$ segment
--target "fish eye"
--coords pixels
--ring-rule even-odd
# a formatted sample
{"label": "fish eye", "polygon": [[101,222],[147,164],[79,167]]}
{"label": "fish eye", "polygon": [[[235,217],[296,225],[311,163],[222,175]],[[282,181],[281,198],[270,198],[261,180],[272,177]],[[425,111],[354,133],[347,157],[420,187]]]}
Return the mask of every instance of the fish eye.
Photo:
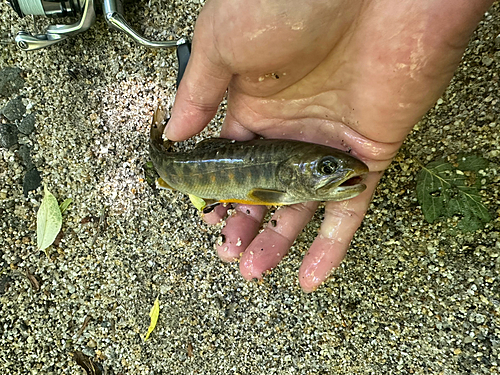
{"label": "fish eye", "polygon": [[330,175],[334,173],[337,167],[337,166],[336,162],[330,157],[329,157],[322,159],[319,164],[319,171],[323,174]]}

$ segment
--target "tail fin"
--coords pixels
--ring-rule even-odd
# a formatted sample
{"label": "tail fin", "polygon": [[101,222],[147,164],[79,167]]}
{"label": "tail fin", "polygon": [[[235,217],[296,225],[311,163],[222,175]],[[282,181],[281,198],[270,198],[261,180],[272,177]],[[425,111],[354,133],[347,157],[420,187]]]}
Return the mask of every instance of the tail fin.
{"label": "tail fin", "polygon": [[166,126],[168,122],[169,118],[166,117],[166,112],[161,104],[156,108],[153,116],[150,131],[150,144],[155,147],[160,149],[164,148],[168,148],[168,144],[171,142],[164,142],[163,137],[163,133]]}

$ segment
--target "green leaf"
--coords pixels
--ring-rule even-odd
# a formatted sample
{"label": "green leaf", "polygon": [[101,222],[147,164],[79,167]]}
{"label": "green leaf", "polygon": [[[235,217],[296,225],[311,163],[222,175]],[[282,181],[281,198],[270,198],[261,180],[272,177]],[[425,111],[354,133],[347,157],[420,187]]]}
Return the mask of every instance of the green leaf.
{"label": "green leaf", "polygon": [[[431,224],[440,217],[448,217],[457,216],[461,218],[458,224],[458,228],[464,231],[473,231],[484,227],[485,223],[491,221],[491,217],[487,209],[482,202],[479,192],[480,184],[475,173],[488,166],[488,160],[475,156],[460,156],[458,162],[458,170],[450,163],[443,160],[432,162],[422,168],[417,177],[417,196],[426,220]],[[474,172],[466,175],[461,170]]]}
{"label": "green leaf", "polygon": [[159,301],[158,297],[157,297],[152,308],[151,309],[150,314],[151,322],[144,340],[146,341],[156,326],[159,315],[160,310]]}
{"label": "green leaf", "polygon": [[193,195],[189,194],[189,198],[194,206],[200,211],[206,206],[206,202],[203,199]]}
{"label": "green leaf", "polygon": [[37,213],[37,248],[40,250],[44,250],[52,244],[56,238],[62,226],[62,215],[57,200],[48,190],[46,186],[44,186],[44,196],[40,207]]}
{"label": "green leaf", "polygon": [[477,171],[487,169],[488,165],[489,165],[489,161],[481,157],[474,155],[461,155],[457,158],[458,168],[459,170],[470,171]]}
{"label": "green leaf", "polygon": [[68,198],[64,200],[62,204],[61,202],[60,208],[61,214],[65,212],[65,211],[72,202],[73,200],[70,198]]}

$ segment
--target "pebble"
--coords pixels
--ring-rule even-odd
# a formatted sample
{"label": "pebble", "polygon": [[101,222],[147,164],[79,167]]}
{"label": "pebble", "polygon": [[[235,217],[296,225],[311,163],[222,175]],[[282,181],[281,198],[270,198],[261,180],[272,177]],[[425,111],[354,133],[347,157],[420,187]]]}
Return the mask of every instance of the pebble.
{"label": "pebble", "polygon": [[27,197],[29,192],[35,190],[39,187],[41,186],[42,179],[40,175],[40,172],[35,168],[31,168],[33,169],[28,170],[25,175],[23,181],[23,193],[25,197]]}
{"label": "pebble", "polygon": [[21,69],[14,67],[7,67],[0,70],[0,97],[9,97],[18,93],[21,89],[24,86],[25,82],[21,75]]}
{"label": "pebble", "polygon": [[20,123],[18,127],[20,133],[27,135],[31,134],[34,131],[35,127],[35,115],[30,113],[25,116],[24,117]]}
{"label": "pebble", "polygon": [[23,163],[27,170],[31,170],[33,168],[33,164],[30,152],[30,148],[26,145],[21,145],[19,148],[19,154]]}
{"label": "pebble", "polygon": [[18,140],[18,131],[16,126],[12,124],[4,123],[0,123],[0,148],[9,148],[14,145],[17,144]]}
{"label": "pebble", "polygon": [[0,111],[2,115],[10,121],[14,122],[16,121],[20,121],[25,113],[26,112],[26,108],[23,103],[20,97],[9,101],[1,111]]}
{"label": "pebble", "polygon": [[494,61],[491,57],[487,56],[483,56],[482,61],[482,62],[485,66],[489,67]]}

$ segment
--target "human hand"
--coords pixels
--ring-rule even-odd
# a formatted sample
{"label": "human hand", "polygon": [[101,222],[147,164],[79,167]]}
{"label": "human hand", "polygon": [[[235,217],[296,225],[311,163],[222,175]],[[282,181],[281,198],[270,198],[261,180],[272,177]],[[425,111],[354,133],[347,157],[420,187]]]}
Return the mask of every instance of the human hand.
{"label": "human hand", "polygon": [[[348,201],[326,202],[324,218],[318,235],[305,256],[299,271],[299,281],[304,291],[309,292],[317,288],[342,261],[354,234],[361,222],[383,170],[387,168],[409,131],[443,92],[458,65],[472,31],[493,0],[438,0],[408,1],[402,0],[313,0],[306,2],[299,0],[252,1],[246,0],[208,0],[196,23],[191,58],[179,88],[166,133],[167,138],[174,141],[187,139],[204,128],[214,115],[225,91],[229,87],[227,112],[220,136],[243,141],[257,137],[296,139],[323,144],[346,150],[365,162],[371,171],[365,181],[367,188],[362,194]],[[261,278],[264,272],[276,266],[286,254],[296,237],[312,217],[318,205],[315,201],[278,208],[265,230],[258,234],[267,207],[238,205],[222,231],[224,243],[218,245],[218,254],[223,260],[230,261],[240,258],[240,271],[246,279]],[[209,223],[217,222],[225,215],[225,208],[220,206],[204,218]]]}

